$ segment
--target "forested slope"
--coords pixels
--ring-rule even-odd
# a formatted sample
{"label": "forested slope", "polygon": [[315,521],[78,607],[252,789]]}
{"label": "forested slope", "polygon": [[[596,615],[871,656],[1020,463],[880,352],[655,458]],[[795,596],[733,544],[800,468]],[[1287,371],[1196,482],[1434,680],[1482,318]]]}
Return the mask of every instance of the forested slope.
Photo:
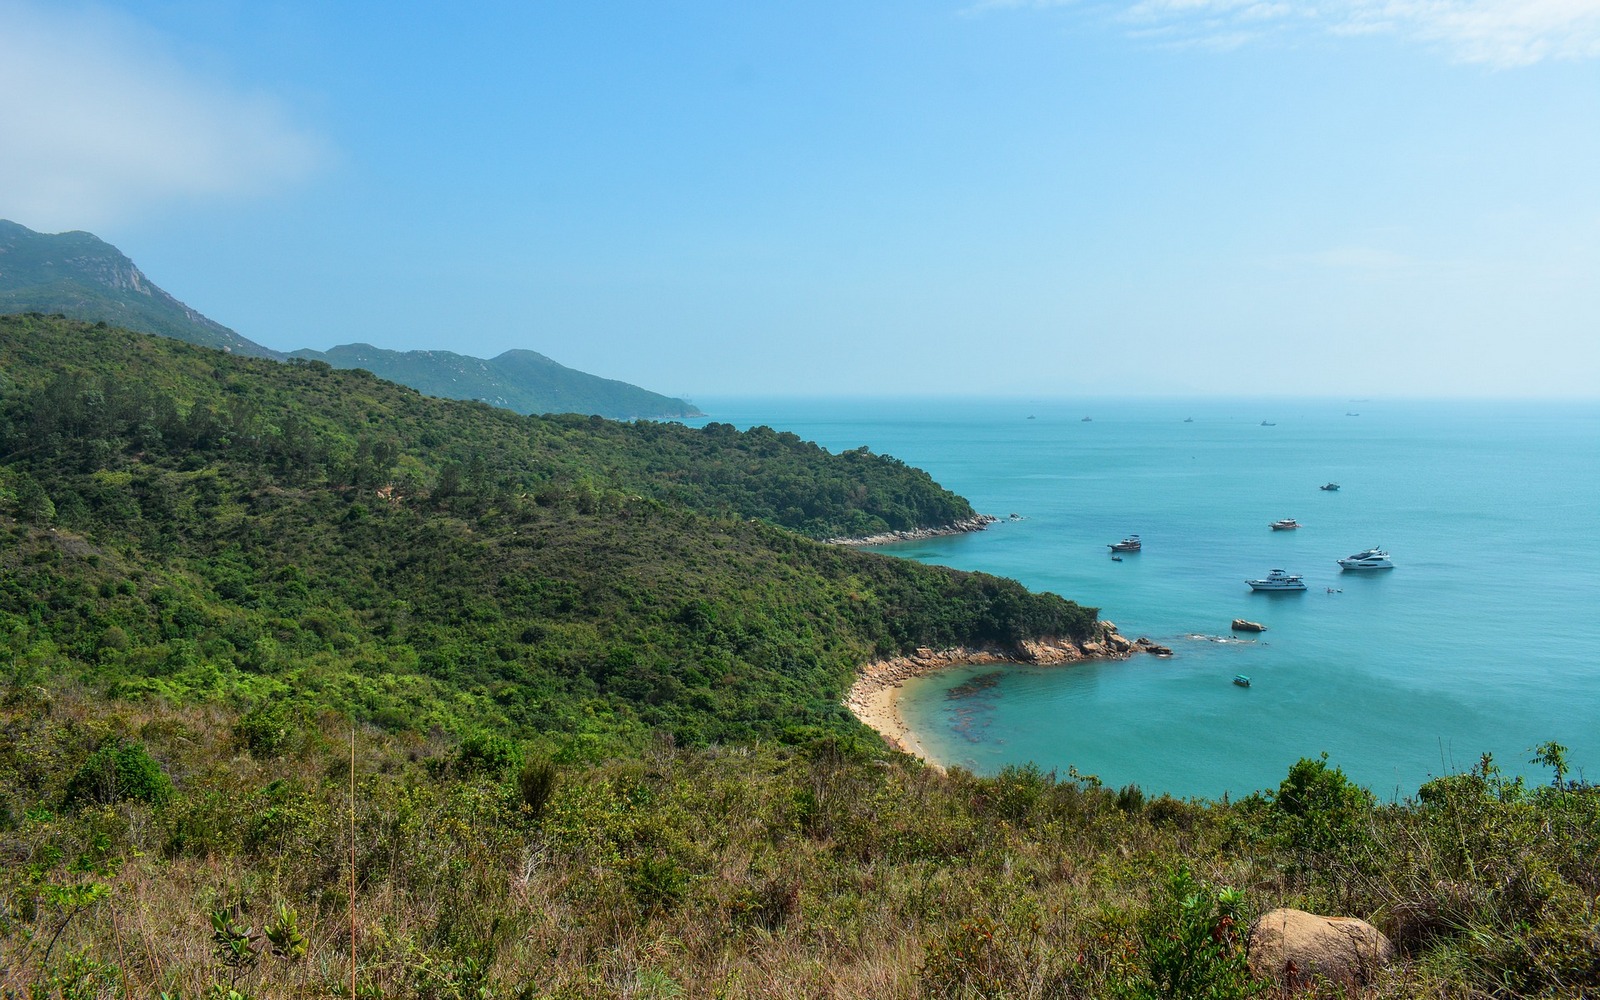
{"label": "forested slope", "polygon": [[809,489],[837,492],[827,508],[850,518],[912,524],[910,511],[970,509],[903,464],[854,451],[840,457],[767,430],[523,417],[491,407],[432,399],[358,372],[239,359],[165,340],[41,316],[0,318],[0,508],[12,541],[0,556],[0,626],[15,652],[52,674],[75,673],[119,696],[157,694],[174,699],[289,697],[401,728],[549,730],[634,740],[661,729],[688,743],[854,730],[838,700],[859,663],[910,647],[1089,633],[1094,611],[1008,582],[817,544],[759,518],[835,533],[841,524],[806,515]]}

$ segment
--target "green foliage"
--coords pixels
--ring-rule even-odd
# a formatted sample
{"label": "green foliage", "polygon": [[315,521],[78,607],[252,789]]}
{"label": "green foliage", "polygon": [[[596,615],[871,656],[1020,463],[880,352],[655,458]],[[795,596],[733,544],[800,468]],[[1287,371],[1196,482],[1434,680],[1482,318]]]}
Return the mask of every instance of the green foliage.
{"label": "green foliage", "polygon": [[259,959],[258,936],[241,919],[236,908],[225,908],[213,909],[209,915],[212,929],[212,950],[217,960],[229,970],[235,983],[241,973],[253,967]]}
{"label": "green foliage", "polygon": [[1325,875],[1346,874],[1336,866],[1349,864],[1362,856],[1370,842],[1370,830],[1374,800],[1371,793],[1350,781],[1338,767],[1329,768],[1325,752],[1319,759],[1302,758],[1295,763],[1271,800],[1273,827],[1287,844],[1299,871]]}
{"label": "green foliage", "polygon": [[1184,866],[1174,869],[1138,926],[1139,944],[1138,969],[1125,985],[1125,995],[1140,1000],[1232,1000],[1254,996],[1265,988],[1248,970],[1243,937],[1243,895],[1230,888],[1216,889],[1201,882]]}
{"label": "green foliage", "polygon": [[303,959],[307,954],[308,942],[298,927],[298,912],[281,902],[277,907],[272,918],[263,929],[263,933],[269,943],[273,955],[281,959],[290,960]]}
{"label": "green foliage", "polygon": [[1540,744],[1528,751],[1534,755],[1529,762],[1550,768],[1553,773],[1552,786],[1559,790],[1565,787],[1565,778],[1568,771],[1567,756],[1568,748],[1552,740]]}
{"label": "green foliage", "polygon": [[278,754],[288,747],[295,735],[295,727],[288,702],[274,701],[259,704],[243,715],[235,725],[233,731],[235,738],[241,746],[257,756],[270,757]]}
{"label": "green foliage", "polygon": [[546,756],[533,756],[525,759],[518,772],[517,784],[521,805],[526,809],[529,819],[538,820],[555,791],[559,773],[555,764]]}
{"label": "green foliage", "polygon": [[458,747],[455,766],[464,774],[485,774],[493,776],[505,773],[517,760],[518,754],[514,742],[498,734],[480,730],[469,734]]}
{"label": "green foliage", "polygon": [[127,799],[158,805],[165,803],[172,795],[172,783],[142,743],[117,740],[102,746],[90,755],[68,781],[63,798],[64,807],[87,803],[113,803]]}

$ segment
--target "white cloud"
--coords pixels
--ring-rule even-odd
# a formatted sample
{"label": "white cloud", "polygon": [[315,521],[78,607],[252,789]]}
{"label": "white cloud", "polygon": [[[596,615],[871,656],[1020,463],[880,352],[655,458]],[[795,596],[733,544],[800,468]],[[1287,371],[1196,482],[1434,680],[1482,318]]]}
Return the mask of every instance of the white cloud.
{"label": "white cloud", "polygon": [[[1600,0],[1133,0],[1089,0],[1077,6],[1123,20],[1139,35],[1172,43],[1222,48],[1294,32],[1331,34],[1337,36],[1390,34],[1441,47],[1455,60],[1504,67],[1524,66],[1546,60],[1600,58]],[[985,0],[967,9],[970,13],[1015,8],[1037,9],[1070,6],[1070,0]]]}
{"label": "white cloud", "polygon": [[248,93],[185,70],[171,54],[167,40],[134,21],[101,8],[61,8],[0,0],[0,215],[39,229],[87,228],[152,211],[179,199],[255,196],[309,176],[328,159],[323,142],[294,123],[278,102],[266,94]]}

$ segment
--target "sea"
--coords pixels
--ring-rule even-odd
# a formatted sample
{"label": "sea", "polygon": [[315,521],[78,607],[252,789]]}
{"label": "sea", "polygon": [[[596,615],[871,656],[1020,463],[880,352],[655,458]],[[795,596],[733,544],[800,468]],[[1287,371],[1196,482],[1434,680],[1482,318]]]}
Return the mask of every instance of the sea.
{"label": "sea", "polygon": [[[1552,774],[1531,761],[1536,746],[1553,741],[1565,747],[1572,777],[1600,781],[1600,403],[1343,399],[1085,399],[1045,400],[921,399],[735,399],[699,401],[711,420],[791,431],[834,451],[863,446],[919,467],[999,521],[985,531],[878,547],[894,557],[1001,575],[1097,609],[1128,638],[1148,637],[1174,654],[1048,668],[1020,666],[960,668],[909,683],[900,696],[901,714],[934,760],[987,775],[1017,764],[1178,797],[1214,799],[1276,788],[1296,760],[1321,756],[1385,801],[1404,801],[1434,777],[1466,772],[1488,753],[1505,773],[1544,783]],[[1375,545],[1392,554],[1391,571],[1343,572],[1335,560]],[[1245,584],[1277,567],[1305,577],[1304,593],[1260,593]],[[1109,544],[1137,532],[1144,550],[1113,561]],[[1236,617],[1268,625],[1257,636],[1230,631]],[[1299,530],[1269,530],[1280,517],[1299,520]]]}

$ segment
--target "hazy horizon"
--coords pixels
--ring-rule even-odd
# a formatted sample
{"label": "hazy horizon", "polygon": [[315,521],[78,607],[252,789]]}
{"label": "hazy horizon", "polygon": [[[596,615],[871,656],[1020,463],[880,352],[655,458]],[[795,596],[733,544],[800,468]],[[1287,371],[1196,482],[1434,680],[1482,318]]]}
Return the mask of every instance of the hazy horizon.
{"label": "hazy horizon", "polygon": [[573,368],[685,398],[949,395],[1052,399],[1100,396],[1591,400],[1600,388],[1600,0],[1412,0],[1250,3],[1239,0],[991,0],[764,9],[719,2],[608,7],[259,5],[1,0],[0,215],[41,232],[88,230],[121,248],[163,289],[248,338],[281,351],[362,342],[393,350],[445,350],[482,357],[528,348]]}

